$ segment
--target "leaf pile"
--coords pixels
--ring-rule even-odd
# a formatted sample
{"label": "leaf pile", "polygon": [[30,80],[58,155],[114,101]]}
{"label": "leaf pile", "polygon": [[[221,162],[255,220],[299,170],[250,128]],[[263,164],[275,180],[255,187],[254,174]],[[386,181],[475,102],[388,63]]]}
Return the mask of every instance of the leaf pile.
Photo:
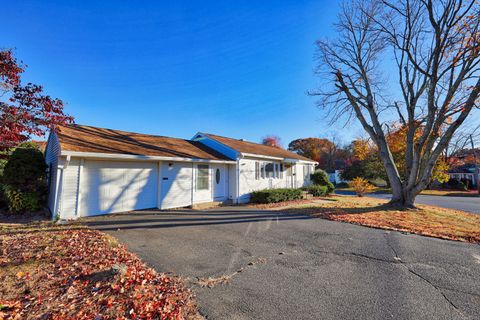
{"label": "leaf pile", "polygon": [[480,215],[456,210],[424,205],[418,205],[418,209],[402,210],[398,210],[398,208],[388,206],[385,200],[376,199],[367,197],[362,198],[347,196],[332,196],[331,199],[337,201],[326,201],[322,203],[310,204],[281,209],[281,211],[289,213],[309,215],[330,220],[339,221],[377,228],[407,232],[438,238],[474,243],[480,243]]}
{"label": "leaf pile", "polygon": [[67,229],[59,231],[46,231],[0,235],[0,319],[172,319],[193,318],[196,314],[195,304],[191,293],[179,279],[156,273],[153,269],[149,268],[136,256],[126,250],[125,246],[119,244],[113,239],[97,231],[86,229]]}

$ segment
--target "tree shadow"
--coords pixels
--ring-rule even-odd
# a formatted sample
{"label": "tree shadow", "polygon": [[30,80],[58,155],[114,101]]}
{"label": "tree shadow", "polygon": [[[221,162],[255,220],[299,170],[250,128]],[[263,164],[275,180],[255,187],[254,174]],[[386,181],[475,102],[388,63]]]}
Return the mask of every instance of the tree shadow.
{"label": "tree shadow", "polygon": [[356,215],[379,212],[396,212],[400,211],[405,212],[421,212],[423,209],[415,208],[409,208],[401,207],[389,204],[388,203],[375,206],[364,206],[354,207],[342,206],[340,202],[339,206],[333,207],[327,207],[317,206],[294,208],[289,208],[281,211],[291,214],[303,214],[312,215],[316,217],[322,217],[329,218],[337,216],[346,215]]}
{"label": "tree shadow", "polygon": [[315,219],[313,217],[302,214],[294,214],[275,211],[247,211],[243,210],[235,211],[211,212],[200,212],[191,210],[183,213],[177,211],[171,212],[151,211],[148,213],[134,213],[127,215],[106,216],[98,219],[92,218],[82,222],[88,226],[98,230],[105,231],[139,229],[190,227],[200,226],[236,224],[255,222],[268,222]]}

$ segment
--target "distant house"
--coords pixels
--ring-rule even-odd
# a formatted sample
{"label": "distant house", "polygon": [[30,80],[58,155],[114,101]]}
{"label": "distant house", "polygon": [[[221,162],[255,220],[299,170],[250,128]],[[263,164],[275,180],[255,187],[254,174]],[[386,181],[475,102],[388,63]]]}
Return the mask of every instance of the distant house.
{"label": "distant house", "polygon": [[333,184],[347,183],[348,181],[342,179],[341,174],[343,170],[334,170],[336,171],[332,171],[328,172],[328,174],[330,182],[335,183]]}
{"label": "distant house", "polygon": [[[448,173],[451,179],[456,179],[460,181],[468,181],[468,186],[472,188],[477,188],[476,183],[479,179],[475,179],[475,166],[472,164],[464,164],[466,165],[457,166],[450,169]],[[480,179],[480,175],[479,173],[479,177]]]}
{"label": "distant house", "polygon": [[58,133],[52,131],[49,136],[46,148],[46,160],[49,167],[49,196],[48,205],[53,215],[65,219],[151,208],[165,209],[189,206],[200,203],[217,202],[245,203],[249,201],[249,193],[255,190],[271,188],[298,188],[309,184],[316,163],[312,160],[285,150],[236,139],[204,133],[198,133],[190,140],[128,132],[81,125],[70,125],[58,127]]}

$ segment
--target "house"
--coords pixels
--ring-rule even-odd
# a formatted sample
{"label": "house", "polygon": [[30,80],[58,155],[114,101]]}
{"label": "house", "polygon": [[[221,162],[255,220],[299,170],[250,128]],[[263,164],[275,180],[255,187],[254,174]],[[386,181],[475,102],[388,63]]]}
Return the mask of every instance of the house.
{"label": "house", "polygon": [[476,169],[474,164],[463,164],[465,165],[456,166],[450,169],[448,172],[450,179],[455,179],[464,182],[467,187],[470,188],[477,188],[477,181],[480,180],[480,174],[478,174],[478,178],[476,179],[475,180],[475,175]]}
{"label": "house", "polygon": [[49,170],[49,194],[48,205],[53,215],[63,219],[74,219],[81,217],[150,208],[166,209],[190,206],[201,203],[216,202],[244,203],[249,201],[249,193],[255,190],[270,188],[297,188],[310,184],[310,175],[314,169],[315,162],[309,159],[285,150],[236,139],[204,133],[198,133],[190,140],[128,132],[81,125],[67,125],[58,128],[50,133],[47,144],[45,157]]}
{"label": "house", "polygon": [[333,183],[334,184],[346,183],[349,181],[342,179],[341,174],[343,170],[335,170],[331,172],[327,172],[327,173],[329,177],[329,181]]}

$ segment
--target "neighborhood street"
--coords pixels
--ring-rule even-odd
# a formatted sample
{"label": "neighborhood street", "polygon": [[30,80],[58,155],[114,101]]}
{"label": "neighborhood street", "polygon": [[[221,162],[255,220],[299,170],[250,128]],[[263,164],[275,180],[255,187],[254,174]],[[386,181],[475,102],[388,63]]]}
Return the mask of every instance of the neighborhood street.
{"label": "neighborhood street", "polygon": [[480,251],[479,245],[438,239],[371,228],[297,215],[288,215],[273,211],[265,211],[236,207],[227,207],[208,211],[178,210],[168,212],[155,210],[90,218],[84,221],[90,226],[113,235],[159,272],[172,272],[187,279],[197,297],[200,313],[208,319],[426,319],[476,319],[480,313]]}
{"label": "neighborhood street", "polygon": [[[466,197],[444,196],[418,195],[416,199],[416,203],[435,206],[451,209],[460,210],[468,212],[480,214],[480,197]],[[386,199],[390,199],[391,195],[389,194],[376,194],[372,193],[367,196],[377,198]],[[353,191],[336,190],[335,193],[343,195],[356,195]]]}

